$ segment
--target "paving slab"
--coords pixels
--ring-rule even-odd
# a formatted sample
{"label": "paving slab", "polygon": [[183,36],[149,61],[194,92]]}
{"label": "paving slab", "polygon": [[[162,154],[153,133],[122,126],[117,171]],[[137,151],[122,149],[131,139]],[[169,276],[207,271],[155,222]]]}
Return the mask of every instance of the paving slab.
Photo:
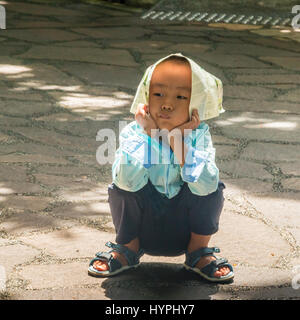
{"label": "paving slab", "polygon": [[214,41],[211,39],[207,40],[207,37],[203,36],[201,38],[202,34],[199,34],[199,36],[194,37],[191,33],[178,35],[175,33],[166,34],[168,33],[155,32],[157,33],[152,34],[150,39],[154,41],[165,41],[170,42],[174,44],[183,43],[181,44],[188,43],[193,43],[195,42],[203,44],[209,44]]}
{"label": "paving slab", "polygon": [[[238,265],[244,265],[254,267],[265,267],[276,268],[278,262],[281,257],[287,255],[292,249],[287,241],[283,238],[274,230],[263,222],[258,219],[248,217],[241,209],[239,213],[233,213],[230,211],[224,211],[221,216],[220,223],[220,230],[211,238],[211,245],[220,247],[221,251],[220,256],[226,257],[233,263]],[[251,285],[255,285],[254,284],[251,280]]]}
{"label": "paving slab", "polygon": [[96,252],[101,251],[106,251],[105,243],[108,241],[115,241],[115,235],[84,226],[78,226],[74,225],[72,228],[68,228],[43,234],[37,234],[18,238],[24,243],[38,249],[43,249],[48,254],[60,259],[93,258]]}
{"label": "paving slab", "polygon": [[2,181],[0,177],[0,187],[1,185],[0,194],[3,195],[16,194],[35,193],[41,193],[45,190],[42,187],[36,184],[28,182],[24,182],[16,181],[15,182],[11,181]]}
{"label": "paving slab", "polygon": [[[69,23],[57,21],[42,20],[42,19],[40,16],[35,18],[37,19],[33,21],[34,20],[29,21],[23,20],[15,21],[17,20],[12,21],[12,19],[9,23],[10,28],[11,27],[18,28],[25,28],[23,29],[30,28],[30,29],[37,28],[57,28],[66,27],[68,24]],[[73,26],[73,24],[69,24],[70,25],[68,26]]]}
{"label": "paving slab", "polygon": [[[17,127],[13,128],[13,132],[15,132],[35,141],[38,141],[44,144],[52,146],[57,146],[69,148],[82,150],[89,151],[94,153],[97,147],[95,139],[82,137],[77,137],[63,134],[50,130],[40,128],[36,127],[35,128],[29,127]],[[58,160],[57,164],[63,162]],[[65,163],[67,161],[62,161]]]}
{"label": "paving slab", "polygon": [[205,52],[212,48],[212,46],[208,44],[196,43],[185,43],[181,44],[174,44],[167,47],[168,50],[172,52],[180,52],[188,56],[191,55],[195,55],[199,56],[200,54]]}
{"label": "paving slab", "polygon": [[287,46],[289,48],[289,52],[290,51],[298,53],[300,52],[299,44],[288,39],[285,39],[285,41],[283,41],[284,39],[283,38],[279,39],[278,38],[258,37],[252,37],[250,38],[246,36],[244,40],[247,41],[265,46],[266,46],[283,49],[286,50]]}
{"label": "paving slab", "polygon": [[[65,123],[69,121],[85,121],[86,119],[80,115],[75,114],[70,112],[59,112],[48,115],[35,117],[34,116],[34,120],[46,122],[65,122]],[[64,111],[66,110],[61,110]]]}
{"label": "paving slab", "polygon": [[[287,227],[300,226],[300,217],[298,208],[300,202],[298,193],[288,193],[284,192],[280,193],[279,197],[277,193],[272,192],[270,193],[265,193],[252,195],[248,194],[246,196],[247,201],[248,201],[261,213],[267,218],[271,220],[272,222],[278,226]],[[272,207],[270,207],[270,202],[272,202]]]}
{"label": "paving slab", "polygon": [[[287,228],[288,232],[292,235],[295,242],[298,247],[299,248],[300,246],[300,228],[297,226],[293,227],[289,227]],[[299,261],[300,263],[299,249],[298,250],[298,258],[295,259],[290,261],[290,265],[294,267],[292,268],[297,268],[295,267],[300,266]]]}
{"label": "paving slab", "polygon": [[[2,246],[0,248],[0,265],[4,266],[7,276],[9,277],[13,269],[16,265],[25,264],[26,262],[30,262],[33,258],[39,254],[39,250],[33,248],[22,244],[12,244],[14,245]],[[15,258],[18,257],[18,259]]]}
{"label": "paving slab", "polygon": [[300,296],[299,290],[295,290],[290,286],[286,287],[273,287],[261,288],[257,290],[242,292],[239,293],[239,298],[243,300],[299,300]]}
{"label": "paving slab", "polygon": [[279,165],[282,172],[286,175],[291,175],[300,176],[300,161],[293,161],[295,162],[283,163],[282,163]]}
{"label": "paving slab", "polygon": [[12,46],[7,44],[4,48],[1,48],[0,56],[8,56],[17,54],[21,54],[26,51],[27,51],[27,47],[26,45],[22,46],[18,45],[19,46]]}
{"label": "paving slab", "polygon": [[52,16],[62,15],[69,16],[79,16],[84,15],[84,13],[80,11],[65,9],[60,7],[50,6],[46,4],[38,4],[19,2],[13,2],[9,4],[9,11],[10,11],[37,16],[47,16],[45,17]]}
{"label": "paving slab", "polygon": [[[285,100],[279,101],[275,101],[271,99],[269,101],[265,100],[261,100],[258,102],[254,102],[250,97],[244,99],[236,98],[228,98],[227,96],[224,100],[224,106],[225,110],[232,111],[244,111],[246,110],[252,112],[267,112],[271,113],[290,114],[290,113],[295,114],[300,114],[300,111],[297,103],[289,102]],[[277,84],[275,88],[278,88]]]}
{"label": "paving slab", "polygon": [[226,73],[231,73],[235,75],[247,75],[245,74],[252,75],[266,75],[272,74],[276,75],[285,74],[287,75],[293,73],[289,70],[285,70],[281,68],[278,66],[273,66],[272,69],[268,68],[246,68],[248,67],[242,68],[235,68],[235,66],[234,66],[231,68],[226,69]]}
{"label": "paving slab", "polygon": [[270,74],[272,75],[267,74],[265,75],[237,75],[235,79],[236,84],[237,83],[245,83],[254,84],[252,83],[259,84],[275,84],[277,85],[287,83],[292,83],[292,84],[300,82],[300,75],[298,74],[293,74],[285,75],[287,74],[278,75]]}
{"label": "paving slab", "polygon": [[140,52],[141,53],[152,53],[150,52],[156,53],[157,51],[162,49],[170,45],[170,42],[165,41],[161,41],[141,40],[131,40],[125,39],[127,40],[109,40],[109,44],[108,42],[109,47],[116,48],[121,48],[134,49]]}
{"label": "paving slab", "polygon": [[19,273],[25,280],[29,281],[27,288],[34,289],[39,289],[67,287],[72,287],[82,285],[94,284],[98,280],[87,276],[87,263],[81,262],[72,262],[67,264],[34,265],[28,266],[23,268]]}
{"label": "paving slab", "polygon": [[226,54],[212,53],[214,52],[210,53],[205,53],[201,54],[201,59],[208,62],[222,67],[227,68],[227,67],[232,68],[233,66],[238,67],[243,67],[247,66],[247,68],[260,68],[258,67],[266,68],[271,67],[266,63],[264,63],[250,57],[242,55],[243,54],[230,54],[224,55]]}
{"label": "paving slab", "polygon": [[[300,265],[299,248],[300,239],[299,218],[299,79],[299,32],[294,32],[289,28],[264,28],[260,26],[220,24],[202,25],[198,23],[182,24],[141,20],[137,13],[83,3],[46,2],[38,0],[34,3],[14,2],[8,4],[8,28],[1,34],[0,79],[0,262],[8,271],[7,296],[1,295],[0,299],[101,299],[110,300],[127,299],[142,300],[181,299],[185,300],[204,299],[284,299],[300,300],[299,291],[292,288],[295,267]],[[235,268],[235,281],[226,285],[209,284],[198,276],[183,269],[184,255],[169,257],[143,255],[139,268],[108,279],[93,278],[87,275],[87,265],[96,252],[106,250],[105,241],[115,241],[115,232],[108,201],[107,187],[111,182],[111,164],[99,165],[95,153],[100,143],[95,138],[100,128],[111,128],[118,134],[118,120],[133,121],[133,116],[129,110],[137,86],[146,66],[169,53],[181,52],[198,62],[204,69],[220,78],[224,85],[224,107],[227,111],[218,118],[209,120],[220,176],[226,187],[224,191],[225,200],[218,233],[213,235],[210,245],[222,248],[218,256],[228,258]]]}
{"label": "paving slab", "polygon": [[218,53],[225,54],[239,54],[243,53],[243,54],[256,57],[259,56],[265,56],[284,57],[295,56],[296,54],[287,50],[284,50],[272,48],[265,46],[265,47],[260,45],[250,44],[245,44],[241,46],[240,44],[224,43],[218,43],[216,46],[216,51],[217,49]]}
{"label": "paving slab", "polygon": [[222,127],[222,131],[228,138],[242,138],[252,140],[258,140],[270,142],[288,142],[293,143],[300,141],[300,133],[296,129],[299,125],[300,117],[297,115],[287,115],[283,118],[280,114],[245,112],[225,112],[220,119],[213,120],[214,122]]}
{"label": "paving slab", "polygon": [[280,28],[260,29],[256,30],[252,30],[249,32],[261,35],[266,37],[271,36],[277,38],[277,39],[290,40],[300,41],[300,37],[299,32],[295,32],[292,27],[280,27]]}
{"label": "paving slab", "polygon": [[97,188],[98,183],[91,181],[91,179],[86,176],[75,177],[69,176],[62,176],[46,174],[38,173],[34,173],[33,175],[38,183],[40,183],[44,185],[52,187],[56,187],[60,189],[74,190],[78,190],[78,192],[82,192],[86,190],[89,190]]}
{"label": "paving slab", "polygon": [[27,177],[26,172],[26,167],[13,165],[0,164],[0,176],[1,182],[6,181],[11,181],[9,182],[16,181],[25,181]]}
{"label": "paving slab", "polygon": [[[63,176],[67,176],[69,175],[75,177],[87,178],[87,176],[91,177],[95,177],[99,172],[100,170],[86,166],[87,165],[76,165],[70,164],[72,165],[42,165],[38,166],[38,169],[36,166],[35,172],[37,172],[40,174],[48,174],[57,176],[61,175]],[[0,169],[1,171],[1,166]]]}
{"label": "paving slab", "polygon": [[265,192],[269,192],[273,191],[273,183],[271,182],[260,181],[256,179],[252,178],[225,178],[223,182],[231,188],[235,189],[236,192],[241,194],[248,193],[253,194]]}
{"label": "paving slab", "polygon": [[122,100],[114,98],[115,97],[102,96],[100,90],[99,95],[90,95],[83,93],[77,93],[73,92],[67,93],[53,91],[48,93],[57,100],[57,105],[75,113],[81,114],[92,117],[97,114],[98,116],[95,120],[100,120],[100,115],[107,118],[104,120],[109,120],[110,116],[113,120],[118,116],[123,113],[128,113],[128,110],[124,108],[129,106],[129,100]]}
{"label": "paving slab", "polygon": [[59,122],[51,121],[47,123],[48,128],[49,127],[54,128],[62,132],[65,132],[74,135],[82,137],[88,137],[96,139],[97,133],[102,129],[114,129],[117,124],[116,121],[77,121]]}
{"label": "paving slab", "polygon": [[[43,232],[47,232],[55,230],[74,226],[74,222],[71,221],[54,218],[45,214],[40,213],[18,212],[7,218],[3,220],[0,224],[1,229],[8,234],[15,236],[23,236],[27,234],[39,233]],[[36,203],[34,206],[28,209],[32,210],[38,210]],[[41,200],[36,199],[40,205]],[[35,199],[31,199],[32,203]],[[44,207],[46,207],[44,203]]]}
{"label": "paving slab", "polygon": [[22,73],[22,78],[18,79],[17,86],[18,89],[23,87],[24,88],[31,89],[48,91],[49,90],[54,90],[54,88],[64,91],[70,90],[74,88],[73,90],[80,90],[83,83],[75,77],[70,76],[64,72],[59,68],[53,65],[37,62],[31,63],[26,63],[26,68],[28,68],[28,72]]}
{"label": "paving slab", "polygon": [[72,288],[60,288],[56,289],[50,288],[51,289],[30,290],[26,290],[16,289],[11,292],[11,298],[14,300],[111,300],[98,288],[82,288],[78,289],[78,287]]}
{"label": "paving slab", "polygon": [[131,28],[133,27],[118,27],[110,28],[112,27],[108,28],[78,28],[70,29],[73,31],[78,34],[82,34],[92,38],[101,39],[108,39],[112,40],[117,39],[135,39],[141,37],[145,35],[149,35],[153,33],[151,30],[149,30],[137,27]]}
{"label": "paving slab", "polygon": [[109,205],[107,202],[99,202],[102,201],[107,200],[108,196],[99,194],[99,201],[96,202],[88,201],[81,203],[76,202],[63,205],[55,208],[51,211],[51,215],[59,217],[69,217],[80,220],[81,219],[88,219],[91,221],[101,221],[102,216],[107,219],[111,220],[111,217]]}
{"label": "paving slab", "polygon": [[[12,209],[13,212],[35,211],[41,211],[47,208],[50,203],[53,199],[49,197],[43,196],[39,196],[19,195],[10,195],[5,194],[5,195],[1,194],[0,202],[0,206],[7,209]],[[17,216],[20,217],[22,216]]]}
{"label": "paving slab", "polygon": [[287,178],[289,179],[284,179],[282,180],[282,184],[284,189],[289,189],[291,190],[300,191],[300,178]]}
{"label": "paving slab", "polygon": [[259,86],[254,86],[238,84],[236,85],[228,85],[224,86],[224,97],[227,98],[227,97],[243,99],[248,99],[251,97],[252,101],[258,100],[260,101],[262,96],[265,100],[270,99],[274,97],[274,93],[273,90]]}
{"label": "paving slab", "polygon": [[223,135],[213,134],[211,133],[213,144],[220,145],[237,145],[239,143],[238,139],[233,139],[227,138],[227,137]]}
{"label": "paving slab", "polygon": [[216,152],[216,159],[226,159],[231,158],[235,155],[236,155],[238,151],[236,146],[226,145],[219,145]]}
{"label": "paving slab", "polygon": [[[110,280],[91,277],[87,275],[87,269],[88,265],[87,261],[82,262],[72,262],[64,264],[58,264],[36,265],[26,266],[19,271],[20,276],[29,282],[25,289],[34,289],[32,290],[51,288],[55,289],[62,288],[67,289],[85,285],[95,285],[99,291],[104,293],[111,285],[119,287],[119,289],[123,294],[122,289],[127,288],[130,297],[135,290],[142,291],[146,291],[142,296],[149,295],[145,289],[148,287],[145,285],[141,288],[136,287],[133,281],[137,284],[140,282],[137,274],[137,280],[133,280],[129,276],[121,278],[121,285],[120,283],[120,279],[116,280]],[[104,282],[108,282],[110,284],[104,284]],[[132,272],[128,272],[128,274],[132,274]],[[143,270],[139,271],[143,273]]]}
{"label": "paving slab", "polygon": [[265,161],[272,161],[277,164],[279,161],[295,161],[299,159],[300,148],[298,145],[280,144],[272,143],[250,142],[248,146],[242,151],[241,155],[241,159],[251,159]]}
{"label": "paving slab", "polygon": [[92,47],[96,47],[101,48],[102,46],[102,45],[91,41],[81,40],[75,40],[73,41],[67,41],[59,43],[56,43],[56,46],[71,47],[85,47],[89,48]]}
{"label": "paving slab", "polygon": [[[56,194],[58,198],[62,201],[74,202],[93,201],[100,201],[104,198],[105,199],[106,198],[105,194],[107,193],[107,188],[104,188],[100,186],[95,187],[87,189],[69,190],[61,190]],[[103,183],[107,183],[111,181],[111,176],[110,176],[105,179],[102,179]]]}
{"label": "paving slab", "polygon": [[[265,288],[270,288],[278,286],[290,286],[293,274],[290,270],[282,270],[276,267],[268,269],[268,268],[259,267],[259,270],[254,271],[256,268],[254,266],[250,267],[238,266],[240,267],[236,267],[235,280],[231,287],[249,287],[252,292],[258,288],[264,287]],[[247,278],[243,275],[248,274]]]}
{"label": "paving slab", "polygon": [[126,50],[118,49],[85,48],[79,47],[75,48],[63,47],[51,45],[36,45],[31,47],[28,51],[22,54],[16,56],[16,57],[25,59],[42,59],[46,60],[67,61],[71,61],[86,62],[100,64],[109,64],[121,66],[137,67],[138,65]]}
{"label": "paving slab", "polygon": [[69,162],[65,159],[52,156],[43,155],[35,154],[36,155],[28,154],[12,154],[8,155],[0,155],[0,161],[4,163],[31,163],[58,164],[68,164]]}
{"label": "paving slab", "polygon": [[234,31],[247,30],[254,30],[262,28],[262,26],[242,24],[220,23],[211,23],[207,25],[214,28],[221,28]]}
{"label": "paving slab", "polygon": [[77,163],[83,164],[81,165],[97,166],[97,167],[101,168],[102,166],[99,167],[99,165],[96,158],[96,153],[92,155],[85,155],[77,153],[77,154],[73,155],[75,156],[69,159],[73,159]]}
{"label": "paving slab", "polygon": [[266,166],[261,164],[253,163],[252,161],[248,161],[242,160],[238,159],[240,160],[230,161],[224,160],[218,162],[218,168],[227,173],[231,176],[235,178],[246,178],[267,179],[272,179],[273,177],[270,173],[266,171]]}
{"label": "paving slab", "polygon": [[300,66],[300,58],[299,56],[293,57],[285,56],[287,57],[280,57],[266,56],[262,56],[261,55],[260,60],[268,62],[273,64],[278,65],[286,69],[292,70],[295,71],[295,70],[299,71],[300,69],[299,64]]}
{"label": "paving slab", "polygon": [[[67,164],[69,162],[62,157],[71,156],[78,153],[74,151],[69,151],[62,147],[58,146],[50,146],[36,143],[32,142],[24,142],[18,135],[18,139],[14,143],[4,144],[0,145],[0,154],[6,155],[10,155],[10,159],[14,160],[13,159],[14,156],[17,159],[21,159],[22,153],[24,156],[24,161],[20,162],[26,162],[25,159],[33,159],[33,163],[39,163],[38,159],[41,159],[41,164],[46,163],[43,160],[43,156],[51,157],[47,159],[52,159],[54,154],[56,155],[57,163],[58,165]],[[17,139],[16,136],[11,136],[13,139]],[[29,155],[36,155],[36,158],[33,157]],[[54,161],[50,161],[51,164]]]}
{"label": "paving slab", "polygon": [[18,118],[9,116],[5,116],[0,114],[0,124],[3,131],[3,128],[13,127],[15,126],[26,125],[30,122],[26,119],[22,118]]}
{"label": "paving slab", "polygon": [[300,93],[300,89],[298,88],[299,89],[291,90],[286,93],[281,94],[283,95],[278,96],[277,100],[280,101],[290,101],[294,102],[299,103]]}
{"label": "paving slab", "polygon": [[6,134],[0,132],[0,143],[3,143],[8,144],[16,142],[16,140],[12,137]]}
{"label": "paving slab", "polygon": [[28,117],[41,115],[49,113],[53,110],[54,105],[48,102],[42,101],[26,101],[26,100],[21,102],[17,100],[9,100],[1,101],[0,99],[0,112],[2,115],[11,116]]}
{"label": "paving slab", "polygon": [[5,36],[9,38],[22,40],[26,41],[30,43],[44,43],[56,41],[61,41],[72,40],[83,39],[85,36],[68,31],[56,29],[45,28],[41,29],[35,28],[33,29],[28,29],[24,30],[24,29],[9,30],[9,29],[5,31]]}
{"label": "paving slab", "polygon": [[[24,97],[26,100],[33,101],[43,101],[44,97],[40,94],[37,92],[31,92],[29,88],[25,86],[21,86],[21,85],[16,88],[8,88],[4,91],[1,90],[0,95],[1,98],[11,99],[15,100],[19,100],[23,101]],[[10,100],[7,104],[11,102]]]}

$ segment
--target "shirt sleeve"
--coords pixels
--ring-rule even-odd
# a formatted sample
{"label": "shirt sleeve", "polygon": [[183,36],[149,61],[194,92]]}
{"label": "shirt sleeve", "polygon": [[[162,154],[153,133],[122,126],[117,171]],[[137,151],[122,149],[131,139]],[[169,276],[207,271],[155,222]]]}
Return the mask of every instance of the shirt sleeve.
{"label": "shirt sleeve", "polygon": [[132,157],[126,152],[119,148],[116,152],[115,160],[112,167],[112,174],[113,182],[121,189],[128,191],[134,192],[139,190],[145,186],[148,181],[149,175],[146,168],[137,160]]}
{"label": "shirt sleeve", "polygon": [[185,163],[181,170],[181,176],[183,181],[187,182],[189,188],[193,194],[204,196],[216,191],[218,187],[219,177],[219,170],[215,163],[215,149],[213,146],[209,129],[208,124],[201,124],[198,128],[191,133],[184,141],[188,149],[185,159]]}
{"label": "shirt sleeve", "polygon": [[142,137],[131,130],[127,127],[125,127],[120,134],[119,141],[120,145],[115,154],[115,158],[114,162],[112,166],[112,176],[113,182],[120,188],[124,190],[133,192],[137,191],[142,188],[148,183],[149,175],[147,168],[149,167],[148,160],[148,145],[146,137]]}

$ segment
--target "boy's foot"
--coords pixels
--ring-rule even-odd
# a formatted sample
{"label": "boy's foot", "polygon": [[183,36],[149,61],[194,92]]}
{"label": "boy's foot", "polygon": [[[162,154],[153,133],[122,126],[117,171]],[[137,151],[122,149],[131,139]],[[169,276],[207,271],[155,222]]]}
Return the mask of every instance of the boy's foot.
{"label": "boy's foot", "polygon": [[[109,270],[109,266],[108,266],[107,262],[103,261],[100,261],[98,260],[94,262],[93,265],[94,268],[99,271],[105,271]],[[119,260],[122,265],[123,266],[128,265],[128,263],[126,259],[123,254],[121,254],[115,251],[111,252],[111,253],[114,258]]]}
{"label": "boy's foot", "polygon": [[[200,259],[196,265],[196,267],[200,269],[200,270],[211,262],[212,261],[217,259],[212,256],[204,256],[200,258]],[[227,267],[226,266],[219,268],[214,274],[215,278],[216,277],[226,276],[230,271],[231,270]]]}
{"label": "boy's foot", "polygon": [[[139,249],[139,242],[138,238],[135,238],[127,244],[124,245],[124,247],[126,247],[132,251],[136,253],[138,253]],[[101,271],[105,271],[109,270],[109,267],[107,262],[105,261],[100,261],[98,260],[93,263],[93,266],[96,270]],[[116,251],[112,251],[111,253],[114,258],[118,260],[119,260],[123,267],[128,265],[128,262],[125,256],[122,254]]]}
{"label": "boy's foot", "polygon": [[[201,269],[205,266],[208,265],[211,261],[216,260],[213,256],[205,256],[200,259],[196,265],[197,268]],[[95,261],[93,265],[94,268],[100,271],[105,271],[109,269],[107,262],[101,261]],[[217,277],[219,277],[227,275],[230,271],[231,270],[227,267],[222,267],[217,271],[213,274]],[[117,252],[112,252],[113,257],[117,259],[121,262],[122,266],[128,265],[127,261],[122,254],[121,254]]]}

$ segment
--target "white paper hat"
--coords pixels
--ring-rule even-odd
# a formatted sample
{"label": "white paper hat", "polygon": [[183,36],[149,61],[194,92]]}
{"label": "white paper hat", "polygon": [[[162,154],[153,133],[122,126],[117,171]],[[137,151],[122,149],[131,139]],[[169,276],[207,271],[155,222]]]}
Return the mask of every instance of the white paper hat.
{"label": "white paper hat", "polygon": [[186,58],[190,64],[192,72],[192,83],[191,98],[189,108],[190,119],[191,118],[192,110],[197,109],[201,120],[204,120],[216,117],[221,113],[225,112],[222,105],[223,101],[223,86],[222,81],[199,66],[196,62],[180,53],[174,53],[176,54],[171,54],[159,60],[154,64],[148,67],[139,84],[137,90],[134,100],[131,106],[130,112],[134,114],[137,109],[137,107],[140,103],[145,104],[149,104],[149,92],[151,77],[156,66],[163,61],[171,56],[178,56]]}

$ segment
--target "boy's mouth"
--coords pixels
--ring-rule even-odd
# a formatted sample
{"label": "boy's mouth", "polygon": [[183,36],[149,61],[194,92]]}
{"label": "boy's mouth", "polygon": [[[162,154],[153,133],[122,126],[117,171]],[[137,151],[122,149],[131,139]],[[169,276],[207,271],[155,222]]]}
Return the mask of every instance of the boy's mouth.
{"label": "boy's mouth", "polygon": [[164,119],[170,119],[170,116],[168,115],[163,114],[159,114],[158,117]]}

